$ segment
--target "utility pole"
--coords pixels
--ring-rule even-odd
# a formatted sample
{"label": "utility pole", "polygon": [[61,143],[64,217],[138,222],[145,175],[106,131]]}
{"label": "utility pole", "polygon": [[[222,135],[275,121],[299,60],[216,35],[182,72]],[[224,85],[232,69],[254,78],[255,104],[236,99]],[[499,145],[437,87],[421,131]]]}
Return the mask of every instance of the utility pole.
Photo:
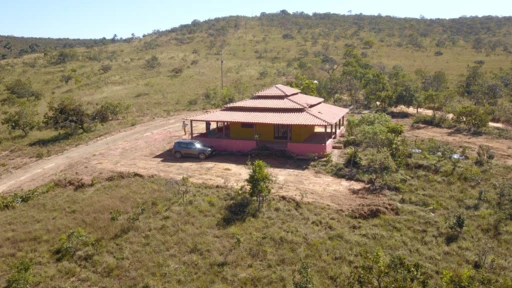
{"label": "utility pole", "polygon": [[223,64],[224,62],[223,57],[223,53],[221,50],[221,89],[223,89]]}

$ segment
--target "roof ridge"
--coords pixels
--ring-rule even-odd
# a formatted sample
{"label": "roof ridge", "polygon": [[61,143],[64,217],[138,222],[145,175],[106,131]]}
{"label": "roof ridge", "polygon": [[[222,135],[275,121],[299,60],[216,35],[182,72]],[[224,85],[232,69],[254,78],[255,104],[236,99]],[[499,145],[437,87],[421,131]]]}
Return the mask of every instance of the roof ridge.
{"label": "roof ridge", "polygon": [[[310,112],[309,107],[306,110],[305,108],[305,112],[322,121],[328,124],[332,124],[330,123],[326,120]],[[315,107],[322,104],[324,103],[321,103],[315,106]]]}
{"label": "roof ridge", "polygon": [[290,96],[292,95],[288,95],[284,90],[280,89],[281,88],[277,86],[279,85],[283,85],[281,84],[277,84],[273,86],[280,91],[286,96]]}
{"label": "roof ridge", "polygon": [[288,98],[291,97],[291,96],[287,97],[285,99],[301,106],[305,108],[309,108],[309,106],[306,106],[298,102]]}

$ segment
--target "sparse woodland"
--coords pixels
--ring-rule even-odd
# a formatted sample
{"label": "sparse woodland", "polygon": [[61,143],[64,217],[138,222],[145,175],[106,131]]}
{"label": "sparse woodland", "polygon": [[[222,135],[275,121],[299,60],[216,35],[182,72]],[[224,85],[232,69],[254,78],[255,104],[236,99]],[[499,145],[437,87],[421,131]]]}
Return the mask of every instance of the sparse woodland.
{"label": "sparse woodland", "polygon": [[[509,128],[488,127],[488,122],[512,123],[512,17],[463,17],[456,19],[405,19],[383,16],[290,13],[285,10],[253,17],[226,17],[192,23],[138,37],[91,40],[21,38],[0,36],[0,174],[111,132],[180,111],[211,109],[246,98],[259,89],[279,83],[290,85],[333,104],[351,108],[353,116],[347,119],[342,154],[334,160],[331,154],[319,160],[311,160],[310,168],[337,177],[367,183],[366,193],[382,193],[397,203],[392,212],[375,209],[371,211],[336,211],[326,206],[279,199],[271,194],[272,176],[267,173],[263,161],[249,163],[253,173],[241,189],[192,184],[186,174],[178,186],[168,185],[165,179],[143,177],[137,174],[123,174],[79,184],[65,178],[30,190],[0,196],[0,260],[0,282],[7,287],[91,286],[148,287],[275,287],[512,287],[512,167],[502,163],[489,146],[482,145],[475,151],[431,139],[411,140],[391,116],[405,116],[393,109],[400,106],[432,110],[431,114],[408,115],[414,127],[437,126],[473,137],[486,136],[512,140]],[[221,89],[220,56],[225,62]]]}

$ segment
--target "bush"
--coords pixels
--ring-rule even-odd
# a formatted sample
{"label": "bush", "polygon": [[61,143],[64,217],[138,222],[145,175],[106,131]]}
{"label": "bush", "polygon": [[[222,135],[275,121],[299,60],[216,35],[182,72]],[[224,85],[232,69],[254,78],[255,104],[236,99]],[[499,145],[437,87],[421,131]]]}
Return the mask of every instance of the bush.
{"label": "bush", "polygon": [[145,67],[148,69],[154,69],[161,65],[161,64],[158,57],[155,55],[154,55],[144,61],[146,62]]}
{"label": "bush", "polygon": [[475,165],[479,166],[483,166],[487,164],[492,162],[493,161],[495,157],[495,153],[491,150],[490,146],[484,145],[479,145],[477,152],[477,158],[475,162]]}
{"label": "bush", "polygon": [[63,74],[61,77],[61,81],[65,83],[66,84],[68,84],[72,79],[73,81],[73,76],[69,74]]}
{"label": "bush", "polygon": [[286,33],[282,35],[282,39],[288,40],[292,40],[296,38],[290,33]]}
{"label": "bush", "polygon": [[[62,261],[66,260],[71,259],[79,252],[85,252],[81,254],[82,260],[87,260],[91,259],[94,254],[94,250],[98,249],[98,242],[92,237],[86,234],[84,230],[78,227],[77,229],[69,231],[66,235],[61,236],[59,239],[59,246],[55,249],[55,253],[57,256],[57,261]],[[92,248],[93,251],[89,250]]]}
{"label": "bush", "polygon": [[5,287],[8,288],[23,288],[30,287],[32,280],[32,265],[28,260],[23,260],[10,266],[11,274],[7,279]]}
{"label": "bush", "polygon": [[438,50],[439,51],[435,51],[434,55],[437,56],[442,56],[443,54],[443,52]]}
{"label": "bush", "polygon": [[414,116],[413,121],[413,125],[416,124],[420,124],[437,127],[444,128],[452,128],[455,126],[451,119],[444,115],[440,115],[435,117],[431,115],[418,114]]}
{"label": "bush", "polygon": [[103,73],[103,74],[107,73],[112,69],[112,65],[110,64],[104,64],[100,66],[99,71]]}
{"label": "bush", "polygon": [[7,91],[12,95],[19,99],[28,99],[32,98],[36,100],[38,100],[42,98],[43,94],[40,92],[36,91],[32,89],[32,85],[30,79],[26,81],[24,81],[18,78],[9,83],[5,83],[4,86]]}
{"label": "bush", "polygon": [[490,120],[490,117],[485,109],[472,105],[467,106],[462,106],[455,112],[453,121],[457,124],[461,124],[466,126],[470,131],[477,131],[487,126]]}
{"label": "bush", "polygon": [[54,65],[58,65],[68,63],[77,60],[79,56],[76,50],[63,50],[54,55],[50,58],[50,63]]}
{"label": "bush", "polygon": [[363,49],[369,49],[373,48],[375,44],[375,40],[374,40],[370,38],[363,40]]}
{"label": "bush", "polygon": [[103,104],[91,114],[91,119],[95,121],[99,121],[100,123],[104,123],[117,119],[120,114],[128,109],[130,107],[127,105],[125,105],[119,102],[110,102],[110,101]]}

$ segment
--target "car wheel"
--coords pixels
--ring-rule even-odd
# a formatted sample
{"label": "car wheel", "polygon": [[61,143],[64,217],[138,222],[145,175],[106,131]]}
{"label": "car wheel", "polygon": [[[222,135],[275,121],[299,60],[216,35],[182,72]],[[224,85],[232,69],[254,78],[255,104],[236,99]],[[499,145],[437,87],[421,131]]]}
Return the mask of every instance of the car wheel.
{"label": "car wheel", "polygon": [[199,159],[203,160],[206,159],[206,154],[202,153],[199,153],[198,157],[199,155]]}
{"label": "car wheel", "polygon": [[180,159],[184,156],[183,155],[181,152],[175,152],[174,154],[175,158]]}

